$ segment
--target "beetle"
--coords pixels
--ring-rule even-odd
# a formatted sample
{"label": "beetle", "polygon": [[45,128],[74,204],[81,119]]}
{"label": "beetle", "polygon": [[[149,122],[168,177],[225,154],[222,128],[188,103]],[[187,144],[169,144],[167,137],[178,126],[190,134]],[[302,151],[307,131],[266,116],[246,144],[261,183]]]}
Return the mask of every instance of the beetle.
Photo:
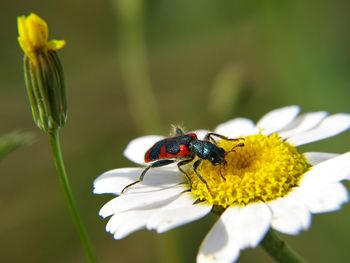
{"label": "beetle", "polygon": [[[195,132],[185,133],[180,127],[175,127],[176,136],[165,138],[157,142],[150,148],[146,152],[144,157],[145,163],[152,163],[146,167],[136,181],[124,187],[121,193],[123,194],[130,187],[142,181],[148,170],[152,168],[165,166],[177,162],[178,169],[186,176],[191,187],[191,181],[188,175],[181,167],[190,163],[197,157],[199,158],[193,163],[193,169],[196,175],[206,186],[209,191],[207,183],[199,173],[197,169],[202,160],[209,160],[213,166],[221,164],[226,166],[226,162],[225,157],[226,153],[224,149],[218,146],[213,137],[218,137],[218,138],[230,141],[236,141],[243,140],[240,138],[228,138],[225,136],[211,132],[207,133],[204,140],[199,140]],[[244,143],[237,143],[230,152],[235,148],[244,146]]]}

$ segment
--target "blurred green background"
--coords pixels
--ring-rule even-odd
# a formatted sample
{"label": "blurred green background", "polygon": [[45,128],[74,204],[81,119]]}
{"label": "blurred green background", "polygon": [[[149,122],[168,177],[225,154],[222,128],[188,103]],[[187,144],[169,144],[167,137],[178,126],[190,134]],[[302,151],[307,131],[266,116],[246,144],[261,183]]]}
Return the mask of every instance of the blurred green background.
{"label": "blurred green background", "polygon": [[[1,206],[0,227],[0,262],[85,262],[84,257],[54,170],[47,137],[34,126],[24,86],[21,52],[17,43],[16,16],[36,12],[48,22],[50,29],[50,38],[65,39],[68,45],[59,54],[65,70],[69,108],[67,123],[61,134],[63,151],[69,176],[76,196],[77,202],[101,262],[194,262],[200,243],[216,218],[209,217],[161,235],[146,231],[139,231],[120,241],[115,241],[104,229],[107,221],[98,216],[99,208],[113,196],[92,194],[92,182],[100,174],[115,167],[134,166],[121,155],[129,140],[144,134],[168,134],[171,124],[183,124],[188,129],[213,128],[222,121],[239,116],[257,119],[266,112],[277,107],[293,104],[301,105],[303,111],[326,110],[332,112],[350,112],[350,54],[349,1],[257,1],[171,0],[47,1],[2,0],[0,6],[1,47],[0,52],[0,136],[16,130],[32,132],[36,140],[31,144],[16,150],[0,161],[0,202]],[[283,236],[294,248],[312,262],[349,262],[350,206],[346,205],[342,210],[335,213],[314,216],[311,230],[294,237]],[[349,131],[335,138],[305,146],[301,150],[344,152],[350,149]],[[272,260],[261,248],[244,250],[238,262],[271,262]]]}

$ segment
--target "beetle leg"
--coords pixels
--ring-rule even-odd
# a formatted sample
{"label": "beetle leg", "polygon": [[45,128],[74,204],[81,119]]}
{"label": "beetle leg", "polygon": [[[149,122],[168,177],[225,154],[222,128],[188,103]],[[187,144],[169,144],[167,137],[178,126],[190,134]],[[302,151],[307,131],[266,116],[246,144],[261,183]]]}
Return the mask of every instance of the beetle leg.
{"label": "beetle leg", "polygon": [[176,162],[176,160],[172,160],[166,159],[164,160],[160,160],[153,163],[146,167],[142,172],[138,179],[132,183],[125,186],[121,192],[121,194],[124,194],[127,189],[136,184],[143,181],[143,179],[145,175],[150,168],[160,167],[165,166],[172,163]]}
{"label": "beetle leg", "polygon": [[204,179],[199,173],[197,170],[198,166],[200,165],[201,161],[199,158],[198,161],[197,159],[193,165],[193,169],[197,177],[205,184],[208,191],[209,191],[210,195],[212,195],[212,194],[209,187],[207,183]]}
{"label": "beetle leg", "polygon": [[207,133],[205,137],[205,140],[212,141],[210,142],[216,143],[216,142],[213,138],[213,137],[217,137],[224,140],[229,141],[235,141],[244,140],[244,138],[229,138],[223,135],[212,132],[208,133]]}
{"label": "beetle leg", "polygon": [[184,174],[185,174],[186,177],[188,181],[190,188],[191,190],[191,182],[190,178],[186,172],[180,167],[183,166],[191,162],[192,160],[193,162],[194,157],[189,157],[191,158],[183,160],[179,162],[178,162],[177,166],[180,171]]}

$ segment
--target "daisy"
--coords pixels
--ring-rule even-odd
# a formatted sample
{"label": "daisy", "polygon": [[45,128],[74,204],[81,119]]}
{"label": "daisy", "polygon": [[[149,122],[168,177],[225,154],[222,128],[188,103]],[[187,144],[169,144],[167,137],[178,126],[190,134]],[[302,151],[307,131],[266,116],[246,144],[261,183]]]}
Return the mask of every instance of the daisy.
{"label": "daisy", "polygon": [[[151,169],[147,173],[143,181],[134,185],[121,195],[122,188],[138,179],[144,168],[120,168],[106,172],[94,181],[94,193],[99,194],[108,193],[118,195],[102,207],[100,214],[103,218],[111,216],[105,229],[117,239],[121,239],[133,232],[145,228],[161,233],[201,218],[213,211],[221,216],[206,236],[200,247],[196,262],[233,262],[237,259],[241,250],[251,247],[256,247],[262,240],[270,228],[286,234],[295,235],[311,226],[311,214],[336,211],[348,200],[348,193],[341,181],[350,179],[350,152],[343,154],[312,152],[301,153],[296,147],[327,138],[345,131],[350,127],[350,115],[342,113],[329,115],[325,112],[310,112],[298,116],[299,106],[290,106],[270,111],[255,124],[247,118],[237,118],[220,124],[214,131],[230,138],[244,138],[244,147],[238,147],[229,152],[237,142],[218,140],[218,145],[225,149],[227,165],[214,166],[208,161],[202,161],[197,170],[207,183],[207,187],[196,175],[189,164],[186,172],[191,180],[191,190],[185,177],[174,165]],[[152,135],[138,138],[130,142],[124,151],[124,155],[133,162],[144,165],[144,153],[156,142],[165,137]],[[197,134],[201,139],[209,131],[199,130]]]}

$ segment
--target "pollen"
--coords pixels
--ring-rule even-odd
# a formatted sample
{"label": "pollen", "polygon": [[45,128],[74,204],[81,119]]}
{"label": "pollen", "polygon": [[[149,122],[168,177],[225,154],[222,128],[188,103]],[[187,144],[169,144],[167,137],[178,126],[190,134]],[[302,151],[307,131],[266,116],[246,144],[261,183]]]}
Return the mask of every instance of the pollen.
{"label": "pollen", "polygon": [[222,140],[218,141],[218,145],[225,149],[226,154],[225,158],[227,163],[226,165],[214,165],[208,161],[203,160],[197,169],[197,171],[207,184],[200,180],[191,168],[187,172],[191,181],[191,191],[199,200],[208,202],[213,205],[220,206],[224,208],[233,205],[245,205],[249,203],[260,201],[266,202],[286,195],[295,187],[299,184],[301,178],[310,166],[302,155],[290,144],[282,140],[277,133],[267,136],[261,133],[242,138],[244,147],[235,147],[238,141],[232,141]]}

